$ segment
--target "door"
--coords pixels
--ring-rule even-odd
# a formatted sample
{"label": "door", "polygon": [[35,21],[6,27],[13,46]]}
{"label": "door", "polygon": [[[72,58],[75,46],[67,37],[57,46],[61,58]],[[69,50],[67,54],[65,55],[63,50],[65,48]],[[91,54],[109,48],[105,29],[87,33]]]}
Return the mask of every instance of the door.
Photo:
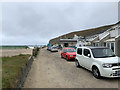
{"label": "door", "polygon": [[68,47],[68,43],[64,43],[64,47]]}
{"label": "door", "polygon": [[63,55],[61,56],[65,58],[64,55],[64,50],[66,49],[63,49],[61,54]]}
{"label": "door", "polygon": [[83,52],[83,57],[84,59],[83,64],[85,68],[90,69],[92,62],[91,53],[89,49],[84,49]]}
{"label": "door", "polygon": [[80,65],[82,66],[83,64],[83,60],[82,51],[83,53],[82,48],[78,48],[77,51],[77,57]]}
{"label": "door", "polygon": [[111,48],[114,53],[115,53],[115,43],[113,41],[111,44]]}
{"label": "door", "polygon": [[64,49],[63,52],[63,57],[66,58],[66,49]]}

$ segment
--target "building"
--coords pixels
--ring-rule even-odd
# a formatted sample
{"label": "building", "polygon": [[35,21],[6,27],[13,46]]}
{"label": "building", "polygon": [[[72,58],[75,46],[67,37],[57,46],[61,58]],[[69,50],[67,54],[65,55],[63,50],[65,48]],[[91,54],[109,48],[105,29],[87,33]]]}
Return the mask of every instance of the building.
{"label": "building", "polygon": [[91,46],[102,46],[107,47],[113,50],[116,55],[120,56],[120,22],[115,25],[111,27],[111,28],[104,32],[100,34],[92,36],[86,37],[86,41],[88,41],[89,42]]}
{"label": "building", "polygon": [[60,43],[62,47],[67,47],[76,46],[77,42],[77,40],[75,39],[60,39]]}
{"label": "building", "polygon": [[72,47],[72,46],[76,47],[83,46],[88,44],[85,40],[85,38],[81,36],[74,35],[73,39],[60,39],[60,45],[61,43],[63,47]]}
{"label": "building", "polygon": [[97,46],[95,47],[100,46],[107,47],[113,50],[113,51],[116,55],[120,57],[120,22],[119,22],[113,26],[109,29],[102,33],[86,37],[85,37],[74,35],[73,39],[60,39],[60,44],[61,42],[62,46],[66,47],[73,46],[79,47],[80,46]]}

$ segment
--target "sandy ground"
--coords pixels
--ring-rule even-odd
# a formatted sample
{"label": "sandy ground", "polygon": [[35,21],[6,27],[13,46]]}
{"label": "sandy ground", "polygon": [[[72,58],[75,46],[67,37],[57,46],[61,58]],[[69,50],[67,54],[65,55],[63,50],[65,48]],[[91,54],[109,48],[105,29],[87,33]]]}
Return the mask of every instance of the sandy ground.
{"label": "sandy ground", "polygon": [[118,78],[111,79],[105,78],[101,79],[97,79],[93,77],[92,73],[82,68],[76,68],[75,65],[74,61],[66,61],[65,59],[61,59],[60,56],[60,52],[54,53],[52,53],[46,50],[47,49],[43,49],[39,52],[38,56],[33,63],[32,67],[29,73],[25,83],[24,86],[24,88],[118,88]]}
{"label": "sandy ground", "polygon": [[0,57],[5,57],[10,56],[8,57],[17,55],[22,54],[32,54],[32,49],[3,49],[1,50],[0,51]]}

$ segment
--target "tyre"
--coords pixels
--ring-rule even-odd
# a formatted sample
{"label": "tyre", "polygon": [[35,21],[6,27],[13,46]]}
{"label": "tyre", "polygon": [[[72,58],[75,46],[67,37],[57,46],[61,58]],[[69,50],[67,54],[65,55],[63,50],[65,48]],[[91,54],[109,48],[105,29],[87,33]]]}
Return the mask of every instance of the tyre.
{"label": "tyre", "polygon": [[101,77],[99,70],[97,67],[93,67],[92,70],[93,76],[98,79],[102,78]]}
{"label": "tyre", "polygon": [[77,59],[75,59],[75,64],[78,69],[80,66],[80,65]]}
{"label": "tyre", "polygon": [[67,55],[66,58],[67,62],[69,60]]}

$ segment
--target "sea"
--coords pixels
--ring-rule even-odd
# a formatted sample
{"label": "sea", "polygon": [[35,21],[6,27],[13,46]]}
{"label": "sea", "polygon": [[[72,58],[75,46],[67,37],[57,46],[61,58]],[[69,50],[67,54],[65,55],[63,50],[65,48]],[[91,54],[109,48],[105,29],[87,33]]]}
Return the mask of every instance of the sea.
{"label": "sea", "polygon": [[1,47],[0,45],[0,49],[26,49],[27,47],[31,49],[32,49],[37,46],[37,47],[41,47],[45,45],[2,45]]}

